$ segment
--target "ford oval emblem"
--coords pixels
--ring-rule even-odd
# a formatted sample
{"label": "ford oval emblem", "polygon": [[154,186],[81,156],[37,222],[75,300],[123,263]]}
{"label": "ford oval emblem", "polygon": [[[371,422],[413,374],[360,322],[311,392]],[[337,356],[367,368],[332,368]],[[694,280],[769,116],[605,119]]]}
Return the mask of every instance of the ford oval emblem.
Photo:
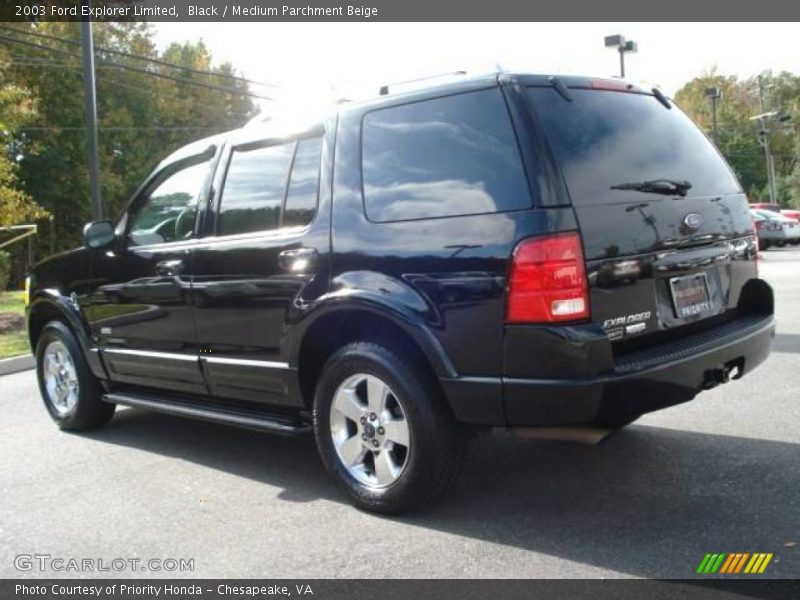
{"label": "ford oval emblem", "polygon": [[687,213],[683,219],[683,223],[685,227],[692,230],[696,230],[700,228],[703,224],[703,218],[700,214],[696,213]]}

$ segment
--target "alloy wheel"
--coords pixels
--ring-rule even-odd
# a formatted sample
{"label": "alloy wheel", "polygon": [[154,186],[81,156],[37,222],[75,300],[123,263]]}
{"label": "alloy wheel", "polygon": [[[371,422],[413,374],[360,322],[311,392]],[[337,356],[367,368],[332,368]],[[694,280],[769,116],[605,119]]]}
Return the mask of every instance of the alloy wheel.
{"label": "alloy wheel", "polygon": [[405,412],[399,399],[385,382],[373,375],[360,373],[348,377],[335,391],[330,414],[330,427],[332,439],[338,458],[349,474],[359,482],[371,488],[384,488],[392,485],[400,478],[408,462],[411,448],[411,435]]}

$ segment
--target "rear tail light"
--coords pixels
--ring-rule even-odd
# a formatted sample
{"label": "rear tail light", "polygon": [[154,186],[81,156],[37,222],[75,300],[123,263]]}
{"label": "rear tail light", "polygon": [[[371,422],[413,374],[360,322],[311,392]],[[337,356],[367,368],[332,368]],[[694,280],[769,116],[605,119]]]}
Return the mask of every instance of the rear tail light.
{"label": "rear tail light", "polygon": [[762,220],[757,220],[759,221],[755,221],[755,227],[757,231],[760,230],[762,230],[764,227],[764,221]]}
{"label": "rear tail light", "polygon": [[589,318],[589,298],[581,240],[578,232],[571,232],[524,240],[518,245],[513,253],[508,285],[507,306],[507,323],[544,323],[583,320]]}

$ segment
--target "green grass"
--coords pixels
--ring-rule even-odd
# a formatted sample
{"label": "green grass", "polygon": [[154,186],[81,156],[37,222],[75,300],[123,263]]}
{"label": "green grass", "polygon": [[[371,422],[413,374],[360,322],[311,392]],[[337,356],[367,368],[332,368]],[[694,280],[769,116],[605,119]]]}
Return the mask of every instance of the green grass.
{"label": "green grass", "polygon": [[[0,335],[0,359],[30,353],[27,337],[27,332],[25,330],[15,333]],[[24,314],[24,305],[23,300],[24,292],[7,292],[0,295],[0,312],[13,312],[19,314]]]}
{"label": "green grass", "polygon": [[0,335],[0,359],[12,357],[25,354],[30,354],[30,350],[26,331],[22,331],[16,333]]}
{"label": "green grass", "polygon": [[24,314],[24,292],[20,291],[11,292],[7,291],[0,295],[0,312],[13,312],[19,314]]}

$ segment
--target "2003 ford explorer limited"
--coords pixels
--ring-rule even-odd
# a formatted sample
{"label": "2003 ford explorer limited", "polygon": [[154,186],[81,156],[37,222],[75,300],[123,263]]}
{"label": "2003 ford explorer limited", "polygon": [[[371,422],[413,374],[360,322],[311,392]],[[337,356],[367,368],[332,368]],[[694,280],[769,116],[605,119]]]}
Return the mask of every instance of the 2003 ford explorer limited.
{"label": "2003 ford explorer limited", "polygon": [[123,405],[288,434],[313,432],[325,467],[357,506],[390,513],[419,506],[439,497],[456,478],[468,433],[480,427],[551,426],[621,427],[645,413],[690,400],[699,392],[748,373],[768,357],[774,337],[773,293],[757,273],[757,243],[745,196],[731,169],[696,126],[661,91],[640,89],[623,81],[531,75],[462,77],[402,93],[386,90],[373,100],[342,105],[328,119],[292,129],[270,121],[192,143],[164,160],[136,193],[117,222],[97,221],[84,228],[85,247],[42,261],[29,276],[29,332],[46,409],[63,430],[81,430],[102,425]]}

